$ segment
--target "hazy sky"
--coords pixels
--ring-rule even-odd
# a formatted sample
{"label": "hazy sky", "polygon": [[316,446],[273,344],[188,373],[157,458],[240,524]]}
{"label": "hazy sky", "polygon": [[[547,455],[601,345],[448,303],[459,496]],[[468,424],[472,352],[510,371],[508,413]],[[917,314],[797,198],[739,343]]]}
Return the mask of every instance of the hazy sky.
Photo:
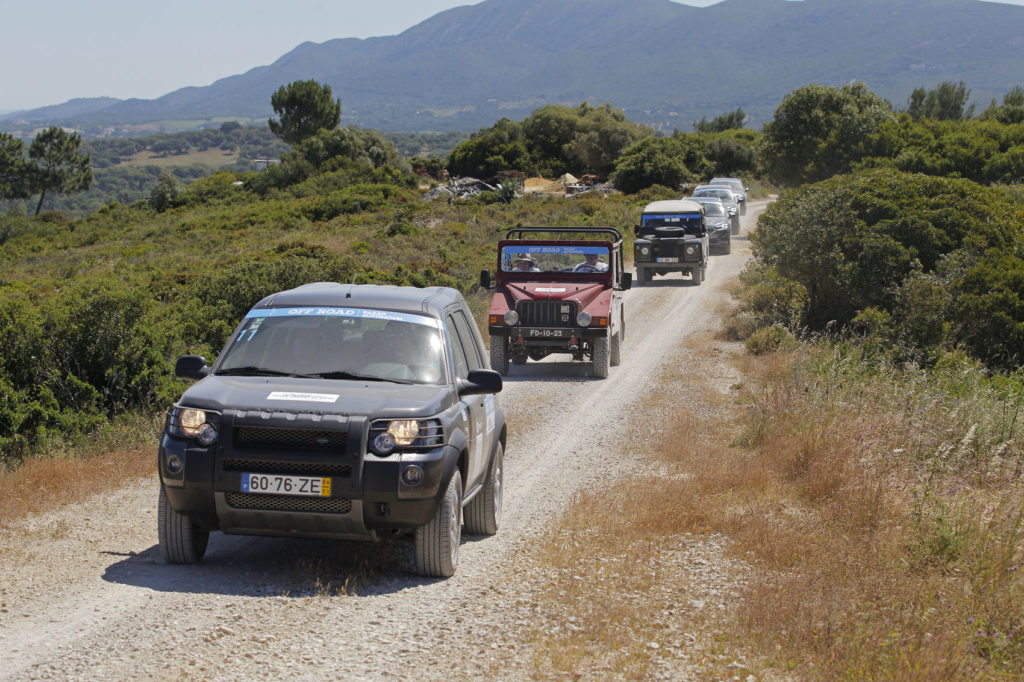
{"label": "hazy sky", "polygon": [[[335,38],[394,35],[443,10],[462,5],[478,4],[479,0],[196,0],[155,3],[148,0],[47,0],[0,0],[3,29],[0,39],[0,111],[36,108],[80,97],[155,98],[185,86],[206,86],[218,79],[271,63],[303,41],[322,42]],[[707,6],[721,0],[685,0],[684,5]],[[1024,0],[1002,0],[1023,6]]]}

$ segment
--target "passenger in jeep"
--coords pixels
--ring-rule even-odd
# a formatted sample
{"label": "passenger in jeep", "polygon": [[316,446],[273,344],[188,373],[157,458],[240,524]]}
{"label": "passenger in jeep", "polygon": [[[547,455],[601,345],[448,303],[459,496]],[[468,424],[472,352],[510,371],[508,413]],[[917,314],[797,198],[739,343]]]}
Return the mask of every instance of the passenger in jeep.
{"label": "passenger in jeep", "polygon": [[585,255],[585,261],[573,267],[573,272],[607,272],[608,268],[608,264],[599,260],[598,254],[594,253],[589,253]]}
{"label": "passenger in jeep", "polygon": [[514,268],[516,271],[531,272],[540,272],[536,262],[529,254],[521,254],[514,260]]}

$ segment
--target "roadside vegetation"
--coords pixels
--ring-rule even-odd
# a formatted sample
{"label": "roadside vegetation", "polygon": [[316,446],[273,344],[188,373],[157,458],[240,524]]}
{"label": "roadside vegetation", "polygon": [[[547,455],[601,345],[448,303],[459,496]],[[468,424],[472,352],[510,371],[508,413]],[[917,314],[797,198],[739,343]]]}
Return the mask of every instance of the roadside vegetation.
{"label": "roadside vegetation", "polygon": [[[816,678],[987,679],[1024,676],[1024,584],[1021,580],[1024,452],[1020,429],[1024,348],[1024,97],[1018,88],[975,115],[963,83],[915,92],[901,111],[854,83],[840,88],[809,86],[790,93],[763,132],[743,129],[741,111],[695,124],[695,131],[659,137],[609,106],[544,107],[522,122],[501,121],[416,166],[488,178],[505,169],[527,174],[595,173],[628,193],[568,200],[485,194],[466,202],[424,202],[411,160],[380,132],[339,126],[335,117],[294,134],[270,169],[151,175],[145,200],[109,203],[78,218],[59,211],[12,210],[0,223],[0,520],[40,510],[37,500],[66,503],[148,471],[163,412],[185,385],[170,374],[174,357],[193,352],[212,359],[242,314],[267,293],[315,280],[455,286],[480,314],[487,298],[474,287],[480,269],[494,267],[494,242],[515,224],[631,226],[646,201],[678,195],[678,186],[717,174],[740,174],[754,186],[784,188],[752,237],[754,259],[741,277],[735,309],[715,344],[744,344],[734,387],[702,386],[703,401],[680,408],[674,398],[691,380],[684,365],[667,369],[644,409],[644,423],[680,424],[701,437],[682,448],[668,428],[638,437],[637,455],[653,457],[658,474],[638,477],[627,491],[584,494],[552,535],[543,560],[553,573],[551,611],[536,632],[538,677],[604,670],[642,678],[666,651],[664,628],[683,641],[696,632],[709,636],[689,660],[720,677],[744,672]],[[698,550],[727,562],[742,576],[725,610],[704,609],[715,597],[664,591],[712,578],[674,558]],[[23,169],[24,150],[5,138],[3,168]],[[4,195],[26,202],[30,187],[8,172]],[[221,126],[228,138],[247,131]]]}

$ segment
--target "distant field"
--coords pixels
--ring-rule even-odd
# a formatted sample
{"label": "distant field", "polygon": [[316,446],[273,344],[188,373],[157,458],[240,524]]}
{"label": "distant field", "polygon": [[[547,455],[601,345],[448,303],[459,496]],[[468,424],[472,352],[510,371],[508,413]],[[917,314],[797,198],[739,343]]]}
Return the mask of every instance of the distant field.
{"label": "distant field", "polygon": [[219,149],[210,149],[203,151],[193,151],[187,154],[165,156],[161,156],[148,151],[137,152],[130,160],[117,165],[126,166],[157,166],[161,167],[180,166],[188,166],[194,164],[201,164],[214,168],[218,168],[236,162],[239,156],[238,151],[228,152]]}

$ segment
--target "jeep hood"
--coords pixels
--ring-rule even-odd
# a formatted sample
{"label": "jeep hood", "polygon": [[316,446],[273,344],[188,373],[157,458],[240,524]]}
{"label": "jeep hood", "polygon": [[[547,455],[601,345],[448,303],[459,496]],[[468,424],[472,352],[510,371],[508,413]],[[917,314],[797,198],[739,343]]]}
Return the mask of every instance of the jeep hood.
{"label": "jeep hood", "polygon": [[583,310],[601,294],[610,291],[606,284],[567,282],[566,281],[541,283],[535,282],[524,283],[514,282],[505,284],[506,288],[515,301],[544,300],[559,300],[576,301],[579,305],[579,309]]}
{"label": "jeep hood", "polygon": [[179,402],[183,406],[220,411],[230,410],[235,411],[339,414],[356,416],[423,417],[441,412],[457,398],[454,386],[418,385],[401,385],[389,382],[263,377],[220,377],[212,375],[196,383],[185,392]]}

